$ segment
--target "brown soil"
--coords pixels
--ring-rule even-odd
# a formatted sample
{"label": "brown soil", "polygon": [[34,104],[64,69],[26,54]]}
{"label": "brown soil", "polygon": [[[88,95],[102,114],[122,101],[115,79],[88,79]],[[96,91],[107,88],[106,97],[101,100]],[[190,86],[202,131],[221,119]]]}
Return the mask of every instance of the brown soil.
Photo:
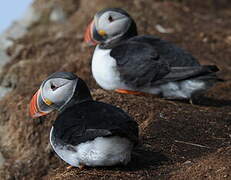
{"label": "brown soil", "polygon": [[[13,53],[17,45],[23,45],[23,49],[10,63],[6,65],[0,79],[3,84],[15,89],[0,102],[0,120],[2,136],[0,148],[7,160],[1,174],[1,179],[13,180],[18,179],[32,180],[49,179],[55,180],[88,179],[174,179],[231,179],[231,64],[231,4],[228,0],[216,1],[208,0],[180,1],[126,0],[91,0],[70,1],[66,4],[61,1],[53,1],[60,4],[68,10],[68,21],[64,24],[58,24],[50,23],[45,15],[49,14],[48,9],[44,10],[44,16],[39,23],[34,24],[28,34],[23,38],[17,41],[14,48],[9,49],[9,53]],[[103,7],[123,7],[133,16],[137,23],[140,34],[154,34],[171,41],[193,53],[199,59],[202,64],[216,64],[221,70],[219,76],[228,81],[218,84],[213,88],[200,100],[202,105],[192,105],[186,102],[169,101],[155,97],[151,95],[146,96],[122,95],[112,92],[105,91],[97,86],[90,73],[90,63],[93,48],[88,48],[82,43],[84,29],[94,14]],[[94,99],[115,105],[125,110],[139,123],[140,131],[140,143],[134,152],[131,162],[125,167],[95,168],[87,168],[83,170],[76,169],[66,170],[67,164],[57,158],[49,145],[49,131],[56,114],[54,113],[48,116],[35,120],[31,119],[28,114],[28,104],[31,97],[39,86],[42,80],[54,71],[70,71],[76,73],[85,80],[91,89]],[[164,27],[174,29],[172,34],[162,34],[155,30],[155,24],[160,24]],[[47,1],[38,0],[35,4],[38,8]]]}

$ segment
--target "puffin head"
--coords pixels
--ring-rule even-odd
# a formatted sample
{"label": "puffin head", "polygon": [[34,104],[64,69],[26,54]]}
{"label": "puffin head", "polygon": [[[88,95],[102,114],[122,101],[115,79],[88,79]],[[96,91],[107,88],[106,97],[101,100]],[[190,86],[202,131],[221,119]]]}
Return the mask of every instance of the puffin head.
{"label": "puffin head", "polygon": [[137,35],[137,30],[136,25],[134,21],[127,12],[122,9],[118,8],[107,8],[98,12],[94,17],[93,21],[89,24],[85,33],[84,40],[87,43],[91,45],[101,44],[107,45],[111,44],[109,45],[115,44],[121,41]]}
{"label": "puffin head", "polygon": [[39,89],[35,94],[32,99],[30,103],[30,115],[34,118],[42,116],[47,114],[54,110],[62,111],[68,107],[76,103],[82,102],[88,100],[92,100],[92,98],[89,90],[87,86],[83,80],[79,78],[74,74],[69,72],[56,72],[43,81]]}

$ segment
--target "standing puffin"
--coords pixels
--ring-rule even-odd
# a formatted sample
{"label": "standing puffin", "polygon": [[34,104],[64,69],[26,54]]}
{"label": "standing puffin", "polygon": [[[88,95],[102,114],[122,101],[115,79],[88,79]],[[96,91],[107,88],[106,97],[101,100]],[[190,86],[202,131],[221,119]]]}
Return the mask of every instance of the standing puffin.
{"label": "standing puffin", "polygon": [[92,58],[92,72],[95,79],[100,86],[107,90],[114,90],[120,93],[137,94],[147,93],[161,95],[165,98],[172,99],[190,99],[193,94],[197,92],[202,92],[210,87],[219,80],[216,75],[216,72],[220,70],[214,65],[200,65],[199,63],[191,54],[169,42],[154,36],[146,35],[137,35],[137,29],[134,21],[127,12],[118,8],[107,8],[97,13],[85,32],[84,41],[92,45],[97,45]]}
{"label": "standing puffin", "polygon": [[54,110],[58,110],[59,114],[52,127],[50,133],[50,141],[51,145],[58,156],[70,165],[75,167],[92,166],[112,166],[118,164],[122,164],[126,165],[131,159],[131,151],[138,141],[138,125],[131,117],[122,110],[114,106],[105,103],[94,101],[87,86],[84,81],[76,76],[75,74],[67,72],[58,72],[53,74],[44,81],[37,92],[33,97],[30,103],[30,113],[33,118],[36,118],[47,114]]}

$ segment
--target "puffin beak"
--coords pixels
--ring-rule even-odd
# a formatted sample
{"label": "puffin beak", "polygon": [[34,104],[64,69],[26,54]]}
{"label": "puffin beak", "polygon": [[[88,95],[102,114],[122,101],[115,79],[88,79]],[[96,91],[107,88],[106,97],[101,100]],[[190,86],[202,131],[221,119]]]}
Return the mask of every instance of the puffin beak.
{"label": "puffin beak", "polygon": [[32,99],[30,103],[30,114],[32,118],[36,118],[42,116],[43,116],[49,113],[50,112],[42,112],[39,108],[38,101],[39,103],[39,98],[41,94],[41,90],[39,89],[35,94]]}
{"label": "puffin beak", "polygon": [[99,42],[94,39],[93,36],[94,23],[94,19],[88,26],[85,32],[84,38],[84,42],[90,45],[95,46],[99,43]]}

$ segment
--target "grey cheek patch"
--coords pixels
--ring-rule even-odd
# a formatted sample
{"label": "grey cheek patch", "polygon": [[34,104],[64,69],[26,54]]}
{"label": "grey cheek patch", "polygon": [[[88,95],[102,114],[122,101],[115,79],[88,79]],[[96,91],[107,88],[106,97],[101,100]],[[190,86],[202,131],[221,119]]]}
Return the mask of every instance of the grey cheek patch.
{"label": "grey cheek patch", "polygon": [[73,86],[72,91],[69,92],[71,93],[67,96],[69,97],[65,102],[64,101],[62,105],[58,106],[57,110],[58,109],[60,111],[62,111],[65,107],[65,105],[66,107],[68,103],[71,104],[69,103],[73,97],[75,93],[78,81],[78,79],[75,79],[75,80],[72,86]]}
{"label": "grey cheek patch", "polygon": [[[49,113],[50,112],[53,110],[60,110],[65,106],[66,106],[73,96],[73,94],[74,94],[77,82],[77,78],[74,79],[76,80],[69,80],[68,79],[69,83],[65,83],[60,86],[59,89],[52,91],[46,84],[47,81],[43,82],[40,88],[40,92],[41,92],[38,97],[37,102],[38,107],[41,112]],[[48,105],[46,102],[46,101],[50,102],[52,103]],[[46,99],[47,97],[47,101]],[[51,93],[48,93],[49,92]]]}
{"label": "grey cheek patch", "polygon": [[117,22],[113,23],[112,24],[109,29],[105,29],[111,37],[112,36],[121,35],[121,36],[125,34],[128,30],[131,25],[131,21],[128,19],[120,19],[122,20],[117,20]]}

